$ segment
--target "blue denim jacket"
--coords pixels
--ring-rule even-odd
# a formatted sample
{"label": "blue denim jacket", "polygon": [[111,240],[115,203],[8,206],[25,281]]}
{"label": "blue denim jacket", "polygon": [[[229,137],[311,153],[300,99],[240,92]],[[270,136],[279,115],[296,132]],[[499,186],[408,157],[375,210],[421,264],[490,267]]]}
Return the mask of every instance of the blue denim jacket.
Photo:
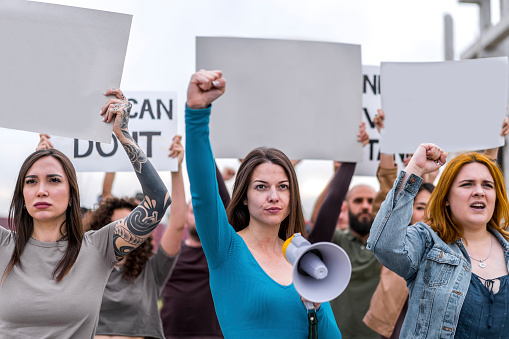
{"label": "blue denim jacket", "polygon": [[[412,174],[408,179],[400,193],[396,197],[396,193],[401,186],[405,173],[401,171],[392,189],[388,194],[377,215],[371,229],[367,246],[382,264],[405,279],[409,290],[409,301],[408,310],[401,333],[401,338],[454,338],[461,308],[470,283],[471,275],[471,263],[468,255],[461,240],[448,244],[444,243],[428,225],[421,223],[409,226],[412,214],[413,201],[423,179]],[[509,262],[509,243],[496,230],[489,228],[503,246],[507,262]]]}

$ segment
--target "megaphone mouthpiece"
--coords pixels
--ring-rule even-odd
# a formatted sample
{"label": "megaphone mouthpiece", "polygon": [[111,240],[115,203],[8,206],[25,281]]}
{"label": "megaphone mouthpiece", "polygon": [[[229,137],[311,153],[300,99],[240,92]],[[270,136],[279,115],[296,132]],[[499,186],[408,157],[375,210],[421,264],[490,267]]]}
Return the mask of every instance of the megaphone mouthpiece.
{"label": "megaphone mouthpiece", "polygon": [[316,279],[323,279],[327,276],[328,272],[327,268],[322,261],[317,255],[312,252],[307,252],[309,253],[304,254],[300,260],[298,264],[300,269],[301,269],[309,275]]}

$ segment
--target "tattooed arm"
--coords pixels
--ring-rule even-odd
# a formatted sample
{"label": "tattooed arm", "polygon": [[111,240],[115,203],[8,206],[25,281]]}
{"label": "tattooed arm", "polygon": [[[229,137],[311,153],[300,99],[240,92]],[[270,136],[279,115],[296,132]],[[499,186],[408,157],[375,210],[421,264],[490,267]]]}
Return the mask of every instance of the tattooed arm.
{"label": "tattooed arm", "polygon": [[157,226],[171,202],[169,192],[156,171],[141,149],[135,142],[128,132],[128,124],[131,104],[125,97],[119,89],[114,89],[106,91],[105,96],[115,95],[102,109],[100,114],[104,116],[104,122],[108,123],[114,120],[114,125],[113,130],[117,138],[123,146],[132,164],[141,186],[145,198],[127,217],[116,222],[113,239],[116,258],[120,261],[126,255],[139,246],[151,233]]}

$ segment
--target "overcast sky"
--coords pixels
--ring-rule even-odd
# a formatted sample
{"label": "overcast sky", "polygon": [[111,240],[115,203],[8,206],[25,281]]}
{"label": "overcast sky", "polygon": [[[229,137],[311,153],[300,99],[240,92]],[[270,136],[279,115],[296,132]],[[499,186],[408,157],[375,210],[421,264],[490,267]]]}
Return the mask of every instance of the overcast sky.
{"label": "overcast sky", "polygon": [[[121,87],[125,90],[177,91],[179,96],[178,105],[180,134],[184,131],[183,110],[188,79],[195,70],[195,36],[223,36],[314,40],[358,44],[362,45],[362,61],[364,65],[378,65],[384,61],[443,61],[443,17],[447,12],[453,16],[456,59],[472,43],[479,33],[478,6],[473,4],[458,4],[457,0],[349,0],[214,0],[48,0],[44,2],[133,14],[133,20]],[[0,215],[6,215],[16,176],[24,158],[35,149],[38,139],[37,134],[0,129],[1,153],[7,156],[0,169],[3,179],[0,183]],[[297,168],[306,218],[310,213],[315,199],[332,175],[332,163],[324,161],[303,161]],[[82,204],[90,207],[95,202],[102,187],[103,173],[79,174]],[[139,190],[139,186],[131,184],[136,180],[134,174],[120,173],[115,181],[113,191],[114,195],[130,195]],[[377,188],[376,180],[358,176],[353,182],[368,182]],[[219,166],[239,166],[235,160],[219,161]],[[162,173],[163,180],[169,184],[170,173]],[[493,9],[493,20],[498,20],[498,9]]]}

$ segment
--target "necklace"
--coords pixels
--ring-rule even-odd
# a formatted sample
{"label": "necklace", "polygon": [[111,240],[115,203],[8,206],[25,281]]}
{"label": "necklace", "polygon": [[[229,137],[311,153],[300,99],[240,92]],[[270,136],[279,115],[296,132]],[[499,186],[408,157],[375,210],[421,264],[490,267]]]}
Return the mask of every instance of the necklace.
{"label": "necklace", "polygon": [[[56,241],[53,242],[58,242],[67,240],[67,234],[61,237],[61,238]],[[38,241],[40,241],[35,238],[35,237],[31,236],[30,238],[34,240]]]}
{"label": "necklace", "polygon": [[490,251],[488,255],[485,259],[479,259],[473,258],[473,257],[469,255],[470,258],[474,260],[479,262],[479,264],[478,264],[480,268],[484,268],[486,267],[486,263],[485,262],[490,256],[492,252],[493,244],[493,235],[491,235],[491,246]]}

